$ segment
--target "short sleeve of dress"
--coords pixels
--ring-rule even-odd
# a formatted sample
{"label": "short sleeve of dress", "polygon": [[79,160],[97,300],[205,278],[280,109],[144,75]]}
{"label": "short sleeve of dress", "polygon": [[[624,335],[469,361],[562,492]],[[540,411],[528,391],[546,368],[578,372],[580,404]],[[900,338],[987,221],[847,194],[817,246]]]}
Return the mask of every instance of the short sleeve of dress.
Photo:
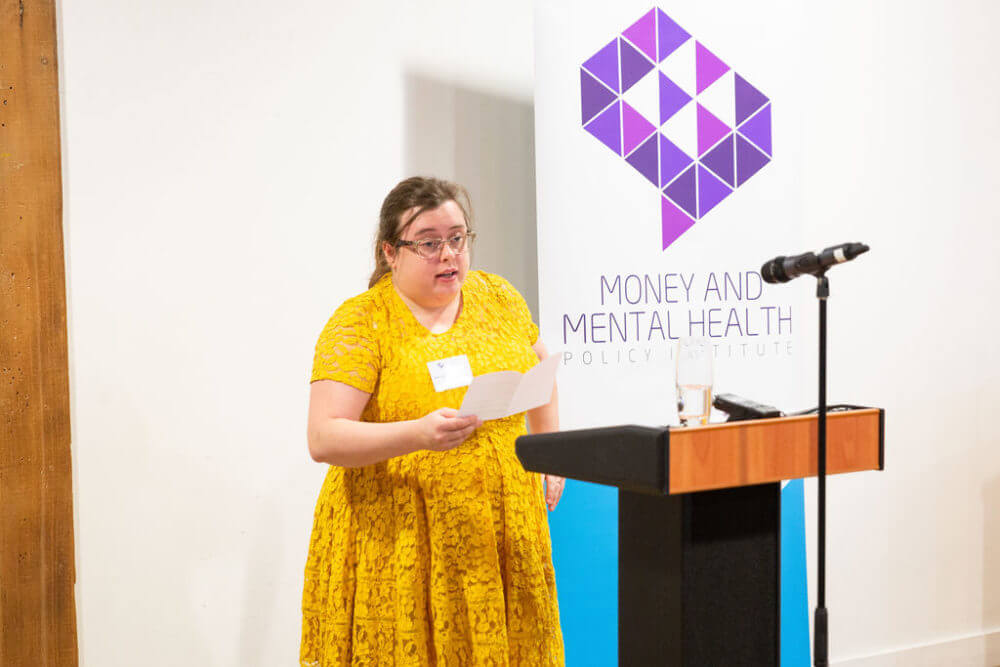
{"label": "short sleeve of dress", "polygon": [[533,345],[537,342],[539,335],[539,329],[532,316],[525,300],[515,287],[503,277],[493,274],[485,274],[487,280],[501,307],[511,319],[517,330],[523,332],[526,337],[528,345]]}
{"label": "short sleeve of dress", "polygon": [[371,315],[370,303],[356,298],[343,303],[327,322],[318,339],[315,350],[311,382],[326,379],[341,382],[370,394],[374,392],[380,370],[380,354]]}

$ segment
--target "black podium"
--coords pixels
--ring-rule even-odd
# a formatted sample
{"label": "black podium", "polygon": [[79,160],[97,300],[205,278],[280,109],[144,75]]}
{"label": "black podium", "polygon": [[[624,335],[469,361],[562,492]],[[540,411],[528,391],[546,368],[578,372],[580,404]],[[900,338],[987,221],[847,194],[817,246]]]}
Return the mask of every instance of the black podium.
{"label": "black podium", "polygon": [[[780,596],[780,480],[816,475],[817,421],[815,415],[682,428],[623,426],[523,436],[517,439],[517,453],[525,469],[619,487],[619,664],[625,666],[659,665],[697,667],[721,665],[758,667],[779,664]],[[827,419],[827,474],[883,469],[883,410],[873,408],[830,414]]]}

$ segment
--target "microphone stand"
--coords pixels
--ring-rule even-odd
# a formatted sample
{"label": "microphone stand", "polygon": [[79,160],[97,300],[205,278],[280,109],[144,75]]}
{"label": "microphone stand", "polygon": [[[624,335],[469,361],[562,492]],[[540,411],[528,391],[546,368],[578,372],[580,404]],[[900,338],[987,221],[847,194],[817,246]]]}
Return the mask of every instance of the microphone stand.
{"label": "microphone stand", "polygon": [[818,514],[817,601],[814,618],[813,664],[817,667],[828,667],[828,617],[825,601],[825,576],[827,443],[827,404],[826,400],[827,342],[827,300],[829,296],[829,282],[825,274],[828,268],[853,259],[869,250],[867,245],[860,243],[847,243],[825,249],[818,254],[808,253],[792,257],[779,256],[765,263],[761,269],[761,276],[767,283],[783,283],[806,273],[815,275],[817,279],[816,295],[819,305],[819,370],[817,440]]}
{"label": "microphone stand", "polygon": [[819,305],[819,377],[818,400],[818,520],[817,589],[817,604],[814,617],[814,667],[828,667],[828,617],[825,602],[825,564],[826,512],[826,470],[827,466],[826,439],[826,419],[827,415],[826,394],[826,375],[827,319],[827,299],[829,295],[829,282],[824,272],[817,275],[817,288],[816,295]]}

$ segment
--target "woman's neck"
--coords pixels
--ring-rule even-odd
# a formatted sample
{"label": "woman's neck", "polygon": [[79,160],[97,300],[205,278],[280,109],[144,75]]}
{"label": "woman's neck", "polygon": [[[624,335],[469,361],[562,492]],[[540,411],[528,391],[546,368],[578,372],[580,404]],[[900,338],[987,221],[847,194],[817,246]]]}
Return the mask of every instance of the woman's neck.
{"label": "woman's neck", "polygon": [[449,330],[457,319],[462,307],[462,294],[461,290],[449,303],[436,307],[428,307],[420,305],[405,295],[393,282],[393,288],[420,324],[434,334],[444,333]]}

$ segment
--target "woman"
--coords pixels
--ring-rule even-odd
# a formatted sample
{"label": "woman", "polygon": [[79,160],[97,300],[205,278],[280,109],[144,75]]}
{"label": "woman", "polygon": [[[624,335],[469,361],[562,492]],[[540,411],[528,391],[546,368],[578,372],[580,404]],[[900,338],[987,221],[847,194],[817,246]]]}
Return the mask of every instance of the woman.
{"label": "woman", "polygon": [[[311,386],[308,437],[311,457],[330,466],[317,505],[305,576],[301,665],[325,667],[336,665],[563,665],[563,653],[545,505],[554,510],[565,480],[547,475],[545,481],[522,468],[514,453],[514,438],[526,432],[524,414],[486,422],[457,415],[465,389],[462,377],[504,370],[526,371],[547,354],[523,299],[504,278],[469,269],[470,225],[467,193],[458,185],[432,178],[410,178],[397,185],[383,202],[375,250],[376,268],[367,291],[346,301],[329,320],[317,343]],[[526,414],[533,433],[558,429],[555,393],[551,402]],[[451,378],[431,378],[429,361],[447,365]]]}

